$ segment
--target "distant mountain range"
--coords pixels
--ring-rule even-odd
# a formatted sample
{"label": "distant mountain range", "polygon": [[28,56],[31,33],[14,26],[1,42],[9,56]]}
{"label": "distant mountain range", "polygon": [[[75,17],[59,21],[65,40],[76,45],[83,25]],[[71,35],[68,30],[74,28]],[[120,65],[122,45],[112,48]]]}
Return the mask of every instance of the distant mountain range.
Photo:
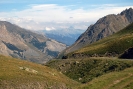
{"label": "distant mountain range", "polygon": [[45,29],[47,30],[37,31],[40,32],[42,34],[43,34],[47,37],[53,39],[54,39],[59,42],[63,43],[69,46],[72,45],[81,34],[82,33],[85,31],[80,29],[75,29],[75,28],[71,26],[72,27],[66,28],[62,28],[54,30],[49,30]]}
{"label": "distant mountain range", "polygon": [[108,15],[101,18],[93,25],[89,26],[87,30],[82,34],[79,37],[73,45],[66,49],[63,53],[67,54],[68,53],[72,52],[79,49],[83,47],[99,40],[103,38],[113,34],[119,31],[128,25],[133,22],[133,10],[132,8],[128,8],[130,9],[127,9],[123,11],[119,14],[115,15],[115,14]]}
{"label": "distant mountain range", "polygon": [[0,54],[8,55],[13,57],[22,59],[27,60],[34,62],[40,63],[44,63],[49,60],[57,56],[58,54],[59,53],[66,48],[66,45],[58,42],[54,40],[45,37],[45,36],[38,34],[32,32],[19,27],[15,25],[5,21],[0,21]]}

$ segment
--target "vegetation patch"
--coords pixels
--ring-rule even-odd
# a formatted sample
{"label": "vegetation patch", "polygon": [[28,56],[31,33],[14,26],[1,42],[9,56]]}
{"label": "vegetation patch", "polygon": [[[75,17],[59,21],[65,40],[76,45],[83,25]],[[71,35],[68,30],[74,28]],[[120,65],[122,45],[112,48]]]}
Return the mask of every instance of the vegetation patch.
{"label": "vegetation patch", "polygon": [[106,74],[94,79],[90,82],[82,85],[80,86],[78,86],[72,89],[133,89],[133,67],[130,68],[128,68],[122,71],[117,72],[113,72]]}
{"label": "vegetation patch", "polygon": [[60,60],[54,60],[47,63],[46,65],[52,68],[54,68],[61,72],[72,79],[73,79],[79,82],[84,83],[90,82],[92,80],[100,76],[108,73],[117,71],[117,72],[133,66],[133,61],[131,60],[120,60],[116,58],[90,58],[86,59],[80,59],[74,60],[76,59]]}

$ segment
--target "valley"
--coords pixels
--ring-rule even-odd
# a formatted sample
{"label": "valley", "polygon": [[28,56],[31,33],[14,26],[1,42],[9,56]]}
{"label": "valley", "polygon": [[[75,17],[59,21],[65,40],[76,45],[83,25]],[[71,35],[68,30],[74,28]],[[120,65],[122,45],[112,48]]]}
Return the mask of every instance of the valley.
{"label": "valley", "polygon": [[[85,32],[80,35],[81,30],[71,27],[63,31],[61,29],[57,31],[46,31],[34,32],[20,27],[7,21],[0,21],[0,89],[132,89],[133,87],[133,9],[130,8],[123,11],[116,15],[112,14],[107,15],[101,18],[94,24],[89,26]],[[68,34],[64,33],[68,30]],[[76,40],[74,44],[74,40]]]}
{"label": "valley", "polygon": [[43,32],[45,36],[49,38],[53,39],[57,41],[67,45],[68,46],[72,45],[77,39],[80,35],[80,34],[84,32],[84,30],[82,29],[75,29],[75,28],[71,26],[68,28],[60,28],[53,30],[45,30],[39,31],[37,32],[43,34]]}

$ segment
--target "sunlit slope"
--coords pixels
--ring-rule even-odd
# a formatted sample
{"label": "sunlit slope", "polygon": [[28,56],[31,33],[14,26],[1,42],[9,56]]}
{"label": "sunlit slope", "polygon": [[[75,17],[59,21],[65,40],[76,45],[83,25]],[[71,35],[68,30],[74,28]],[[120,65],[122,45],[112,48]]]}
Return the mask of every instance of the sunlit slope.
{"label": "sunlit slope", "polygon": [[9,57],[7,57],[0,55],[0,89],[68,89],[73,86],[78,85],[80,84],[68,78],[62,74],[58,72],[53,69],[49,68],[48,67],[37,64],[32,63],[20,60]]}
{"label": "sunlit slope", "polygon": [[86,84],[82,85],[79,87],[80,86],[73,88],[76,89],[133,89],[133,66],[132,68],[126,69],[120,72],[114,72],[107,74],[104,75],[100,77],[94,79],[90,82]]}
{"label": "sunlit slope", "polygon": [[122,30],[115,34],[105,38],[96,42],[92,44],[82,48],[74,52],[67,54],[67,57],[79,57],[83,56],[81,57],[88,56],[86,57],[95,56],[117,56],[124,52],[127,49],[133,46],[133,23],[131,24]]}

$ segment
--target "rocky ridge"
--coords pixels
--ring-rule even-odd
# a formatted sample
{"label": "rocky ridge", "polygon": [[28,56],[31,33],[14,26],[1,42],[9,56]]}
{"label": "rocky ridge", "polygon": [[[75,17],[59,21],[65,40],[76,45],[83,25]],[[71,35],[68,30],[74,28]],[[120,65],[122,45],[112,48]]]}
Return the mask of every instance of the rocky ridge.
{"label": "rocky ridge", "polygon": [[131,8],[125,10],[119,14],[115,15],[115,14],[108,15],[103,17],[104,18],[100,18],[94,25],[89,26],[87,30],[82,34],[79,37],[74,44],[64,51],[65,55],[66,54],[79,49],[87,45],[97,41],[103,38],[113,34],[119,31],[128,25],[133,22],[133,9]]}
{"label": "rocky ridge", "polygon": [[27,60],[34,62],[40,63],[44,63],[49,60],[57,56],[58,54],[59,53],[66,48],[66,45],[58,42],[54,40],[46,38],[45,36],[38,34],[32,32],[19,27],[15,25],[5,21],[0,21],[0,54],[11,56],[13,57],[22,59]]}

